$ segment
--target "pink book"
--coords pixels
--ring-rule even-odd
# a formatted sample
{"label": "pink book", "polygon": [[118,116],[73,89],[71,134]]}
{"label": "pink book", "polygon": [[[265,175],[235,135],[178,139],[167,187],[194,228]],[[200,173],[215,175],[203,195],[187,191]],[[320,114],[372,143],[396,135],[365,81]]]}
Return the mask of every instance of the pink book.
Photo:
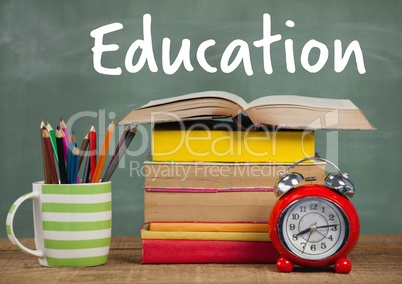
{"label": "pink book", "polygon": [[275,263],[279,255],[273,246],[271,242],[254,242],[232,241],[215,241],[193,240],[158,240],[142,239],[142,264],[148,264],[189,263]]}

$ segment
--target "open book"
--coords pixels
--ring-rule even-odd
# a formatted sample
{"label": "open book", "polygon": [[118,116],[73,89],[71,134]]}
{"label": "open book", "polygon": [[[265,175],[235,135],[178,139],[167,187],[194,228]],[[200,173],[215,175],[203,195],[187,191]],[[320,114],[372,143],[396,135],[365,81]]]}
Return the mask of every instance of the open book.
{"label": "open book", "polygon": [[[237,123],[248,128],[247,120],[256,126],[266,125],[292,129],[334,129],[357,130],[368,130],[375,129],[369,122],[361,111],[349,100],[318,98],[298,96],[265,96],[248,103],[235,94],[219,91],[207,91],[170,98],[152,101],[139,108],[133,110],[119,122],[119,125],[153,123],[200,119],[210,119],[226,117],[230,117]],[[248,115],[243,115],[244,111]]]}

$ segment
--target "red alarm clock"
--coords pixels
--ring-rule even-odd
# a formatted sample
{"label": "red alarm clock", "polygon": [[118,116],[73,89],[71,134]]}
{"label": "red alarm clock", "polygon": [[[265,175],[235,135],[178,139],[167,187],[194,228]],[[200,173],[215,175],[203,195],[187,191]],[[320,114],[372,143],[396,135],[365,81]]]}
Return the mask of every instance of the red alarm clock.
{"label": "red alarm clock", "polygon": [[[285,173],[281,174],[274,188],[274,193],[279,198],[271,211],[268,223],[270,237],[273,244],[281,256],[277,261],[276,265],[278,272],[291,272],[294,264],[311,268],[325,267],[334,264],[336,273],[349,273],[351,269],[351,263],[347,256],[355,246],[359,238],[360,226],[358,215],[355,208],[348,198],[353,196],[355,191],[354,186],[346,173],[342,173],[336,165],[325,159],[317,157],[308,157],[300,160],[293,164]],[[295,166],[307,160],[319,160],[331,165],[339,171],[325,175],[324,184],[309,184],[297,186],[301,181],[316,181],[315,177],[304,177],[299,173],[291,171]]]}

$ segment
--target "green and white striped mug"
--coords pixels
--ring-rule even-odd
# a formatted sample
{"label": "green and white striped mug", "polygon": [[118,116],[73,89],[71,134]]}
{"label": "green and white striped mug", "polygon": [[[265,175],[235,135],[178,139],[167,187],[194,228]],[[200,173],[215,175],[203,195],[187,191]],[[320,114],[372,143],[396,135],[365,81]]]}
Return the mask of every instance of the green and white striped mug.
{"label": "green and white striped mug", "polygon": [[[6,224],[7,234],[11,242],[24,252],[38,257],[40,264],[44,266],[62,267],[71,266],[77,267],[86,266],[95,266],[105,264],[108,257],[111,237],[112,207],[111,182],[79,184],[46,184],[36,181],[33,185],[33,191],[22,196],[15,201],[8,212]],[[30,249],[21,244],[15,235],[13,227],[14,216],[19,206],[27,199],[33,199],[34,230],[36,250]]]}

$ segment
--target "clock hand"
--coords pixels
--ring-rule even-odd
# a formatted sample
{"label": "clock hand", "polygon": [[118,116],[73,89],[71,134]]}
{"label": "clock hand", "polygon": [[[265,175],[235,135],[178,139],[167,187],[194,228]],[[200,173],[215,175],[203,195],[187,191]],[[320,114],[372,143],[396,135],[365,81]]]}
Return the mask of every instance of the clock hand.
{"label": "clock hand", "polygon": [[316,229],[323,228],[331,227],[340,225],[338,224],[333,224],[329,225],[317,226]]}
{"label": "clock hand", "polygon": [[316,232],[318,233],[325,238],[327,238],[327,239],[329,238],[318,230]]}
{"label": "clock hand", "polygon": [[304,245],[302,253],[304,253],[306,247],[309,241],[310,237],[312,233],[311,231],[306,242],[305,247]]}
{"label": "clock hand", "polygon": [[314,231],[315,231],[325,238],[328,239],[328,237],[317,229],[321,228],[325,228],[340,225],[338,224],[331,224],[333,225],[329,225],[317,226]]}
{"label": "clock hand", "polygon": [[295,235],[297,236],[302,235],[310,231],[311,231],[311,227],[308,227],[308,228],[301,231],[297,234]]}
{"label": "clock hand", "polygon": [[301,231],[297,234],[295,235],[297,236],[302,235],[310,231],[315,231],[320,228],[324,228],[328,227],[337,226],[338,224],[327,225],[319,226],[315,226],[316,223],[314,223],[314,224],[307,228]]}
{"label": "clock hand", "polygon": [[297,236],[302,235],[306,233],[311,231],[311,232],[315,231],[319,233],[323,236],[325,235],[323,234],[317,230],[317,229],[330,227],[340,225],[338,224],[327,225],[319,226],[315,226],[313,223],[313,225],[301,231],[294,236]]}
{"label": "clock hand", "polygon": [[[303,249],[302,253],[304,253],[305,249],[306,248],[310,238],[313,232],[314,231],[310,231],[310,233],[307,240],[306,239],[306,243]],[[315,226],[316,222],[311,226],[311,227]]]}

